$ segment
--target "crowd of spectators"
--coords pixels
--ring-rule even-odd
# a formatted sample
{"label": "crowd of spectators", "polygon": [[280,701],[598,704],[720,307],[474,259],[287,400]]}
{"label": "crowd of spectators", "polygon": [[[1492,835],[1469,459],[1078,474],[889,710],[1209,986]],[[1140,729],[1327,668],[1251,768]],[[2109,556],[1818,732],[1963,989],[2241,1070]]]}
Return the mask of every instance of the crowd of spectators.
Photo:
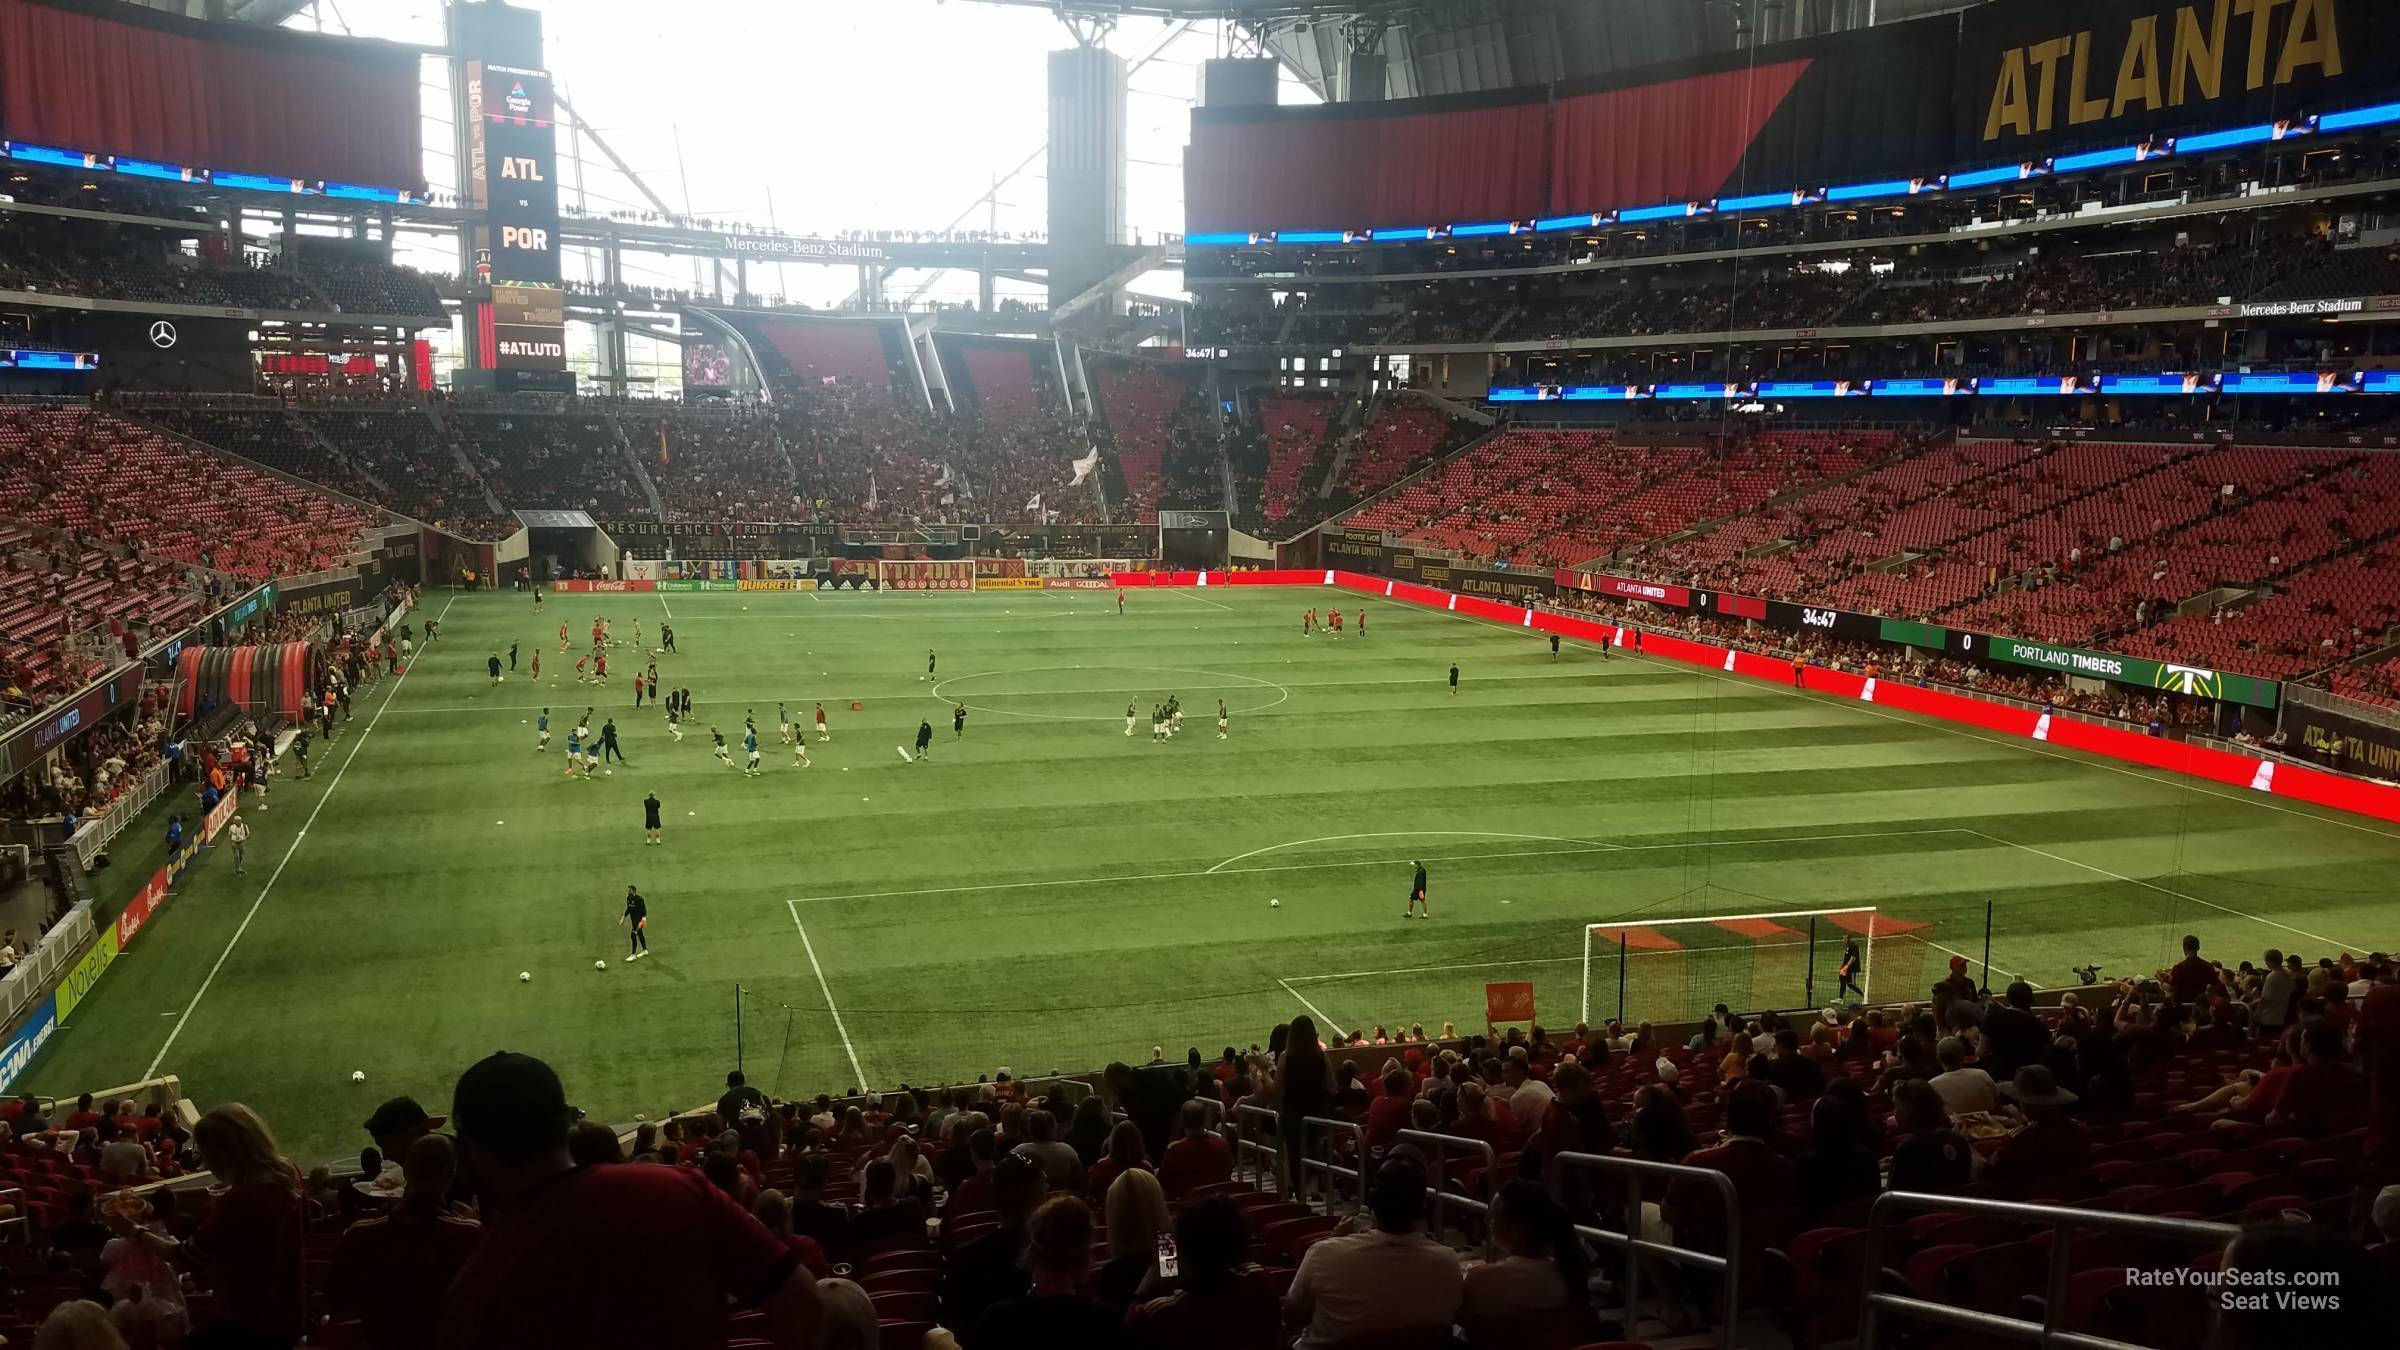
{"label": "crowd of spectators", "polygon": [[[0,214],[0,287],[88,298],[293,311],[370,313],[432,318],[444,313],[437,292],[425,276],[398,266],[349,241],[312,240],[291,258],[279,259],[258,248],[229,253],[214,222],[196,219],[183,230],[12,212]],[[185,252],[184,243],[197,240],[197,250]]]}
{"label": "crowd of spectators", "polygon": [[[356,1180],[292,1163],[258,1113],[231,1103],[189,1120],[184,1103],[19,1098],[0,1107],[0,1172],[43,1182],[21,1194],[32,1226],[19,1258],[0,1258],[0,1322],[91,1329],[94,1345],[287,1344],[304,1335],[367,1347],[520,1345],[840,1347],[1174,1346],[1254,1350],[1461,1341],[1472,1350],[1583,1343],[1608,1333],[1597,1312],[1622,1286],[1623,1262],[1574,1228],[1626,1229],[1618,1179],[1561,1161],[1583,1153],[1675,1164],[1726,1177],[1742,1236],[1745,1294],[1786,1329],[1840,1340],[1868,1272],[1815,1258],[1861,1244],[1868,1207],[1886,1190],[2239,1223],[2230,1249],[2107,1260],[2062,1324],[2111,1333],[2130,1316],[2191,1342],[2263,1350],[2265,1325],[2211,1312],[2207,1297],[2142,1299],[2124,1272],[2152,1261],[2332,1271],[2346,1295],[2304,1325],[2311,1339],[2364,1344],[2381,1312],[2369,1290],[2400,1235],[2400,969],[2382,953],[2211,961],[2189,935],[2173,965],[2038,1002],[2027,983],[1982,988],[1963,956],[1910,1002],[1787,1015],[1716,1008],[1694,1026],[1641,1022],[1430,1037],[1400,1023],[1325,1037],[1302,1015],[1249,1046],[1111,1065],[1099,1075],[806,1101],[775,1100],[733,1072],[715,1106],[622,1130],[581,1119],[560,1076],[537,1057],[502,1051],[464,1069],[439,1115],[400,1095],[367,1118]],[[1953,1215],[1909,1225],[1886,1249],[1918,1297],[2015,1314],[2019,1295],[2043,1296],[2046,1254],[2006,1221]],[[1722,1254],[1734,1229],[1717,1187],[1685,1174],[1639,1195],[1643,1238]],[[1359,1172],[1364,1203],[1343,1218],[1334,1185],[1303,1168],[1298,1121],[1331,1117],[1359,1127],[1335,1160]],[[1688,1332],[1730,1315],[1704,1282],[1652,1278],[1646,1314]],[[1416,1134],[1490,1146],[1497,1167],[1440,1165]],[[1238,1158],[1220,1123],[1239,1111],[1262,1154]],[[1486,1217],[1437,1216],[1437,1192],[1487,1204]],[[208,1188],[149,1185],[206,1169]]]}
{"label": "crowd of spectators", "polygon": [[602,518],[627,518],[649,513],[649,503],[611,419],[605,413],[570,409],[551,411],[513,409],[499,412],[459,411],[448,416],[449,429],[484,480],[508,509],[582,510]]}
{"label": "crowd of spectators", "polygon": [[756,408],[715,409],[695,408],[624,413],[618,420],[637,455],[652,461],[648,471],[671,520],[763,522],[808,519],[812,513],[806,500],[796,495],[792,466],[773,417]]}
{"label": "crowd of spectators", "polygon": [[1277,342],[1335,348],[1381,343],[1552,342],[1591,338],[1898,324],[2200,305],[2275,295],[2289,282],[2308,291],[2373,277],[2371,258],[2337,255],[2321,237],[2274,237],[2238,242],[2168,241],[2095,253],[2036,251],[1964,267],[1933,268],[1911,258],[1895,264],[1874,254],[1727,268],[1720,264],[1616,271],[1596,282],[1541,276],[1294,288],[1280,305],[1260,287],[1203,287],[1197,291],[1193,341],[1208,346],[1259,346]]}

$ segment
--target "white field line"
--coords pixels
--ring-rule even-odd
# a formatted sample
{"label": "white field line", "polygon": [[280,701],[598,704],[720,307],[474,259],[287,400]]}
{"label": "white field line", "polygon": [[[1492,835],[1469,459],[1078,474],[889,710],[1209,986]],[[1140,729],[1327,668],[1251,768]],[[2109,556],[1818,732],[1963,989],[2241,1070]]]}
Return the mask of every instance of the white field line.
{"label": "white field line", "polygon": [[1277,982],[1315,1016],[1322,1027],[1328,1030],[1337,1038],[1345,1036],[1345,1031],[1334,1022],[1325,1012],[1306,997],[1291,987],[1290,983],[1286,981]]}
{"label": "white field line", "polygon": [[[394,681],[377,711],[353,743],[348,754],[262,888],[239,925],[176,1020],[168,1036],[143,1074],[144,1079],[156,1078],[159,1068],[243,937],[309,833],[319,815],[332,798],[404,683],[425,655],[421,652]],[[446,617],[457,596],[452,592],[436,622]]]}
{"label": "white field line", "polygon": [[2269,919],[2220,903],[2203,899],[2160,885],[2039,848],[1999,838],[1980,831],[1968,831],[1986,840],[2119,881],[2140,887],[2334,947],[2352,951],[2368,951],[2380,949],[2380,944],[2343,941]]}
{"label": "white field line", "polygon": [[[1101,885],[1239,875],[1364,867],[1391,867],[1409,859],[1392,857],[1356,860],[1324,861],[1219,870],[1221,866],[1198,870],[1148,874],[1078,877],[809,896],[795,899],[792,904],[904,898],[1053,887]],[[1427,858],[1434,862],[1447,862],[1577,855],[1596,853],[1649,852],[1694,848],[1736,848],[1748,846],[1823,842],[1867,838],[1896,838],[1948,834],[1974,834],[1972,830],[1946,827],[1936,828],[1646,844],[1611,844],[1550,850],[1526,850]]]}
{"label": "white field line", "polygon": [[1267,846],[1234,856],[1207,869],[1207,874],[1229,870],[1232,864],[1272,852],[1324,843],[1340,842],[1359,839],[1445,836],[1518,839],[1540,842],[1582,845],[1604,850],[1622,850],[1628,846],[1603,841],[1510,832],[1435,830],[1360,833],[1320,837]]}
{"label": "white field line", "polygon": [[831,993],[827,980],[806,930],[799,917],[796,904],[786,903],[803,943],[807,956],[848,1059],[852,1066],[859,1091],[872,1091],[872,1086],[867,1078]]}
{"label": "white field line", "polygon": [[1233,606],[1227,605],[1199,594],[1195,588],[1169,588],[1175,593],[1225,612],[1237,612]]}

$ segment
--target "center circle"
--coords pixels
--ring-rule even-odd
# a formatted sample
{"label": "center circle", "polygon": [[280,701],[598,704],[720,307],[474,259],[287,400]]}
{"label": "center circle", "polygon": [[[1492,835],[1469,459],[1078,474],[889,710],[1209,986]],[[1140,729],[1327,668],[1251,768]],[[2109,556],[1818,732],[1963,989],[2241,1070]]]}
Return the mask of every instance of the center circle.
{"label": "center circle", "polygon": [[[936,683],[928,696],[953,705],[993,715],[1042,720],[1120,721],[1122,714],[1055,714],[1023,711],[973,702],[944,691],[976,681],[1065,672],[1096,674],[1107,679],[1056,690],[1030,690],[984,695],[1034,698],[1133,695],[1179,693],[1173,679],[1138,684],[1131,678],[1137,675],[1199,677],[1261,692],[1274,691],[1274,697],[1245,707],[1228,706],[1229,715],[1251,715],[1279,705],[1292,697],[1289,687],[1257,677],[1199,669],[1138,666],[1114,666],[1106,664],[1006,669],[949,677]],[[1199,685],[1204,690],[1223,688],[1217,685]]]}

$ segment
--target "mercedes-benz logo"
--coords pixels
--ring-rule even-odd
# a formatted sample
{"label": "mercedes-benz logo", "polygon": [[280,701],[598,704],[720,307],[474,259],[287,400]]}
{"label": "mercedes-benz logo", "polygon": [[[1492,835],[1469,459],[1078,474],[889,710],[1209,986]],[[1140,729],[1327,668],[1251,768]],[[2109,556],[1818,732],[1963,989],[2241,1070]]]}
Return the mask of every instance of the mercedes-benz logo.
{"label": "mercedes-benz logo", "polygon": [[162,319],[153,322],[148,329],[148,338],[155,347],[165,349],[174,347],[179,339],[178,331],[171,321]]}

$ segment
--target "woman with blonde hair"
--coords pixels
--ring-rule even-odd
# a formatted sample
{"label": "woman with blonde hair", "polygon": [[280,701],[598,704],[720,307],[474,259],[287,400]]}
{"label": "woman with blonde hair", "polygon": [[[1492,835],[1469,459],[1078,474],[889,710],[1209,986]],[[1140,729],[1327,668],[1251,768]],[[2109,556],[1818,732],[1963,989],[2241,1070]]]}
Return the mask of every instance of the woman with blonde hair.
{"label": "woman with blonde hair", "polygon": [[112,1323],[107,1311],[97,1303],[87,1300],[73,1300],[59,1303],[45,1319],[32,1338],[33,1350],[126,1350],[126,1342]]}
{"label": "woman with blonde hair", "polygon": [[[893,1165],[895,1177],[893,1199],[904,1199],[914,1195],[923,1196],[928,1207],[936,1179],[931,1164],[924,1156],[916,1138],[904,1134],[895,1139],[885,1158]],[[862,1201],[865,1193],[865,1181],[862,1168],[861,1183]]]}
{"label": "woman with blonde hair", "polygon": [[1720,1080],[1728,1082],[1748,1077],[1748,1066],[1754,1054],[1755,1044],[1752,1035],[1746,1031],[1734,1035],[1728,1052],[1721,1061],[1719,1074]]}
{"label": "woman with blonde hair", "polygon": [[202,1116],[192,1136],[215,1183],[213,1204],[188,1241],[182,1241],[137,1224],[113,1207],[101,1207],[118,1235],[140,1242],[160,1254],[210,1270],[219,1310],[211,1328],[229,1343],[250,1346],[291,1346],[305,1330],[303,1303],[304,1210],[300,1172],[282,1153],[267,1123],[245,1104],[227,1103]]}
{"label": "woman with blonde hair", "polygon": [[1107,1189],[1104,1208],[1107,1260],[1096,1275],[1094,1293],[1098,1300],[1121,1316],[1152,1267],[1157,1254],[1158,1238],[1170,1232],[1172,1222],[1161,1184],[1151,1172],[1135,1169],[1120,1173]]}

